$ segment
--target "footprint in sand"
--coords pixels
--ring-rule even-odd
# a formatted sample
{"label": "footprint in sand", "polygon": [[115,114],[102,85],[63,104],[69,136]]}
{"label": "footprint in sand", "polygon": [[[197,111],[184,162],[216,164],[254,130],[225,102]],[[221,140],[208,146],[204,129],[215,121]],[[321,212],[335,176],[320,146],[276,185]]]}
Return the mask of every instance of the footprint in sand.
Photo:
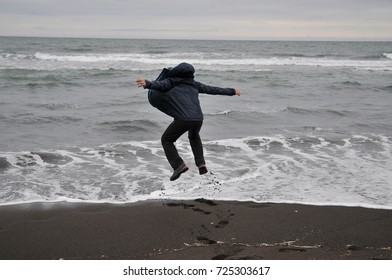
{"label": "footprint in sand", "polygon": [[206,244],[214,244],[217,242],[215,241],[203,236],[197,236],[196,239],[198,241],[201,243]]}
{"label": "footprint in sand", "polygon": [[280,247],[279,252],[305,252],[308,250],[301,248],[281,248]]}

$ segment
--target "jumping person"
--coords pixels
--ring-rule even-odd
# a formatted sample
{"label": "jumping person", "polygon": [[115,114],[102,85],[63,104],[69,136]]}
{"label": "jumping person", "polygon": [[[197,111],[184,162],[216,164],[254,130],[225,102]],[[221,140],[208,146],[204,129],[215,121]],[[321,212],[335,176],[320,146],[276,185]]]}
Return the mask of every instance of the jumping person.
{"label": "jumping person", "polygon": [[174,171],[170,179],[172,181],[178,179],[180,175],[188,170],[188,167],[180,156],[174,144],[180,136],[187,132],[194,157],[195,163],[199,170],[200,175],[208,173],[203,153],[203,147],[199,132],[200,132],[203,122],[203,115],[198,97],[199,93],[203,93],[217,95],[228,95],[226,96],[240,95],[240,89],[214,87],[203,84],[194,80],[194,67],[190,64],[186,63],[182,63],[171,69],[167,78],[160,81],[151,81],[141,78],[137,78],[136,82],[137,86],[158,91],[162,94],[166,95],[166,103],[167,114],[173,117],[174,121],[169,125],[161,137],[161,141],[166,157]]}

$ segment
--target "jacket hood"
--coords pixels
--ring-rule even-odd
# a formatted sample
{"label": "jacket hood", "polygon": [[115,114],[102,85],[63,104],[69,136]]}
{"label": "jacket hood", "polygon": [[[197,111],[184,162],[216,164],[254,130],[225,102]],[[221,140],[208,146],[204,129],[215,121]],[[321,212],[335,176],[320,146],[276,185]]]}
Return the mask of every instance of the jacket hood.
{"label": "jacket hood", "polygon": [[175,67],[171,69],[170,73],[169,74],[170,77],[181,78],[194,78],[194,74],[195,70],[193,66],[190,64],[183,62],[185,63],[181,63]]}

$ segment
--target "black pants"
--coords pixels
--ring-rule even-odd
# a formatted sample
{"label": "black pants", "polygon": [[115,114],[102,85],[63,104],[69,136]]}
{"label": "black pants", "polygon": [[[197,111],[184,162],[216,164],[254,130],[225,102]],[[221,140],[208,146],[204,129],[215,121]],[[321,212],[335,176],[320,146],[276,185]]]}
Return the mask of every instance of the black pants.
{"label": "black pants", "polygon": [[182,158],[180,157],[176,148],[174,144],[180,136],[187,132],[188,132],[188,136],[194,157],[196,165],[199,166],[205,163],[203,153],[203,147],[201,139],[199,133],[202,127],[203,121],[186,121],[174,120],[167,128],[163,134],[161,140],[164,151],[167,158],[170,164],[173,169],[177,169],[183,162]]}

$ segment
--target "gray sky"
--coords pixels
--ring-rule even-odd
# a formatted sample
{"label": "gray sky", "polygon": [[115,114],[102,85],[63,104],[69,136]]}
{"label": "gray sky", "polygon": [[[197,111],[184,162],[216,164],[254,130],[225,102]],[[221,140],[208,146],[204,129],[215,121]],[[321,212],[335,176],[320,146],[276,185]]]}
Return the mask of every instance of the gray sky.
{"label": "gray sky", "polygon": [[139,38],[200,39],[250,39],[255,40],[272,39],[323,40],[327,39],[348,40],[392,40],[392,0],[196,0],[190,1],[182,0],[17,0],[0,0],[0,36],[44,36],[67,37]]}

